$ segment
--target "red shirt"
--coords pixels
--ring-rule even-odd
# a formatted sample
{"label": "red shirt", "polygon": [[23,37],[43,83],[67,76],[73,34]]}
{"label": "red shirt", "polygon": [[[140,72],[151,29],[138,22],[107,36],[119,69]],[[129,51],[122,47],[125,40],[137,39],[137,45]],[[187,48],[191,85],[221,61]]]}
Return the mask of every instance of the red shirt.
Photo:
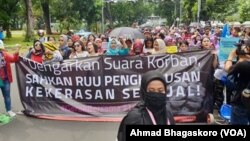
{"label": "red shirt", "polygon": [[31,56],[31,58],[30,59],[36,62],[41,63],[43,62],[42,55],[36,55],[32,53]]}
{"label": "red shirt", "polygon": [[[7,77],[9,81],[9,82],[13,82],[12,71],[11,73],[11,68],[10,64],[14,62],[17,62],[19,57],[18,53],[16,54],[10,54],[4,51],[2,52],[5,62],[6,62],[6,66],[5,66],[7,70]],[[0,67],[0,75],[3,81],[6,77],[5,76],[5,70],[3,66],[1,69]]]}

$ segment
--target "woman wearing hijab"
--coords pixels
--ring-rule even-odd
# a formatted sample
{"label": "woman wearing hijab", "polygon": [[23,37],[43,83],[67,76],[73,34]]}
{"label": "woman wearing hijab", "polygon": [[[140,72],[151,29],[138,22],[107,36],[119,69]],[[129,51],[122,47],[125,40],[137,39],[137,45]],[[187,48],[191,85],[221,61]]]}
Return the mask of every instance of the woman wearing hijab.
{"label": "woman wearing hijab", "polygon": [[71,54],[71,50],[68,46],[68,37],[65,35],[60,35],[59,40],[59,50],[63,58],[63,60],[68,59],[69,59],[69,55]]}
{"label": "woman wearing hijab", "polygon": [[166,98],[167,86],[165,78],[160,72],[156,71],[149,71],[143,75],[141,82],[140,93],[141,93],[142,101],[140,102],[130,111],[128,113],[123,119],[120,125],[118,133],[118,141],[125,141],[125,135],[126,137],[125,129],[126,125],[171,125],[175,124],[172,113],[167,108]]}
{"label": "woman wearing hijab", "polygon": [[130,55],[139,55],[143,54],[143,44],[140,39],[136,39],[134,45],[133,43],[133,48],[130,52]]}
{"label": "woman wearing hijab", "polygon": [[153,54],[161,54],[166,53],[166,47],[165,42],[161,39],[156,39],[154,42],[154,46],[153,44],[154,47],[152,53]]}
{"label": "woman wearing hijab", "polygon": [[118,55],[122,56],[127,55],[129,54],[129,50],[126,44],[123,39],[120,39],[121,45],[116,39],[112,39],[108,47],[108,49],[106,53],[106,55],[108,55],[113,56]]}
{"label": "woman wearing hijab", "polygon": [[33,48],[30,49],[26,57],[36,62],[41,63],[43,62],[43,56],[45,52],[45,49],[42,43],[40,42],[42,41],[36,40],[35,40],[33,44]]}

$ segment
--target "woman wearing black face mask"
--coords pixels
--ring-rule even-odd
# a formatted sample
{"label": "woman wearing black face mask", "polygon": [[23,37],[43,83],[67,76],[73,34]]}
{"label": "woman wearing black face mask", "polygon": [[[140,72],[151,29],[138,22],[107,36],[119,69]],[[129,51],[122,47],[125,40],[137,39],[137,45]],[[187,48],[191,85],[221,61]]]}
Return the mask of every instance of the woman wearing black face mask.
{"label": "woman wearing black face mask", "polygon": [[167,87],[166,82],[164,77],[160,72],[156,71],[149,71],[143,75],[141,82],[140,92],[141,92],[142,101],[137,104],[123,119],[120,125],[118,133],[118,141],[125,141],[125,135],[126,137],[125,129],[126,125],[173,125],[175,124],[172,113],[171,113],[166,105],[166,95]]}

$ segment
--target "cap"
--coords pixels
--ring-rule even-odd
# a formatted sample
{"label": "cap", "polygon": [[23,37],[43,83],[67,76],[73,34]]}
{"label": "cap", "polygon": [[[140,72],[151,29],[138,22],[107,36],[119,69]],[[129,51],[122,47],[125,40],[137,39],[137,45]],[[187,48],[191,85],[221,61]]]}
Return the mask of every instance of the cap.
{"label": "cap", "polygon": [[2,40],[0,40],[0,49],[4,49],[4,44]]}
{"label": "cap", "polygon": [[49,42],[45,42],[44,44],[43,42],[44,47],[52,51],[58,50],[57,49],[57,48],[53,43]]}

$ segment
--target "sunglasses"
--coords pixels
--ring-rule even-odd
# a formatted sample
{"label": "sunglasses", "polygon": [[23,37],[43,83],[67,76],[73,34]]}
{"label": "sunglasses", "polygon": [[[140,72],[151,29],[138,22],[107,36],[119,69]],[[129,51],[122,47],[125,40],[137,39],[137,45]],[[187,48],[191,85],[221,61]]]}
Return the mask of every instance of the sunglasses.
{"label": "sunglasses", "polygon": [[80,47],[80,44],[75,44],[74,47]]}

